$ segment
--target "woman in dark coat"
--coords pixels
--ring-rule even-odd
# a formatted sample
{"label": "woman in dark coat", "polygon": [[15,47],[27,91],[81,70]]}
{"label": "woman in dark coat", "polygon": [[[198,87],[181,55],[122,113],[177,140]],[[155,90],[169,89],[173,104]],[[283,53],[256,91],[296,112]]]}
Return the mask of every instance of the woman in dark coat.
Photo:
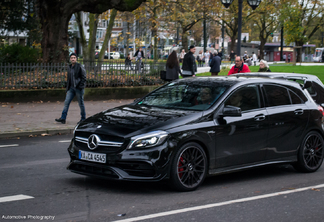
{"label": "woman in dark coat", "polygon": [[217,55],[215,54],[213,57],[213,58],[210,64],[211,69],[210,70],[212,76],[214,76],[218,75],[219,71],[220,73],[221,58]]}
{"label": "woman in dark coat", "polygon": [[179,78],[179,73],[181,76],[181,71],[176,51],[173,51],[169,56],[166,63],[166,79],[167,81],[171,81]]}

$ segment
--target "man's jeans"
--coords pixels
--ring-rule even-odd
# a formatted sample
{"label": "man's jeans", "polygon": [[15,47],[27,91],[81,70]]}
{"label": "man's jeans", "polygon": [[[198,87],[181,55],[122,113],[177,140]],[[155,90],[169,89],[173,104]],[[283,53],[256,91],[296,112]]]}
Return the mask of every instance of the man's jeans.
{"label": "man's jeans", "polygon": [[74,97],[77,96],[77,98],[79,105],[81,113],[81,120],[84,120],[86,117],[84,102],[84,89],[80,90],[78,89],[74,89],[70,88],[67,92],[64,104],[64,106],[61,118],[65,120],[68,112],[69,106]]}

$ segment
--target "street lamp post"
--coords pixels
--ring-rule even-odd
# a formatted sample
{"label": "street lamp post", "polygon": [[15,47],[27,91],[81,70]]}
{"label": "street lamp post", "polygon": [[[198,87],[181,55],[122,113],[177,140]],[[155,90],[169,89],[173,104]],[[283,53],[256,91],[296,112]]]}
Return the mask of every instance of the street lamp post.
{"label": "street lamp post", "polygon": [[[237,55],[240,56],[241,54],[241,29],[242,23],[242,6],[243,0],[238,0],[239,4],[238,22],[238,36],[237,51]],[[251,6],[253,10],[257,8],[259,5],[261,1],[262,0],[247,0],[249,5]],[[232,4],[233,0],[221,0],[222,4],[227,8]]]}

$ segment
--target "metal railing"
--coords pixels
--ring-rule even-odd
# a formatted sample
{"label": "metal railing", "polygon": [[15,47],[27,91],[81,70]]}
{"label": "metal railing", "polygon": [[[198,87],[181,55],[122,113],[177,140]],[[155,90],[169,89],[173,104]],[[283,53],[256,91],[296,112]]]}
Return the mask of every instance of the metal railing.
{"label": "metal railing", "polygon": [[[124,86],[140,86],[162,84],[165,82],[160,79],[160,71],[165,69],[165,63],[146,63],[138,64],[135,62],[130,64],[126,64],[123,62],[116,62],[112,60],[102,62],[94,61],[82,61],[80,62],[86,70],[87,76],[87,87],[101,87]],[[62,88],[66,87],[67,79],[68,63],[38,63],[6,64],[0,63],[0,89],[28,89],[57,88]]]}

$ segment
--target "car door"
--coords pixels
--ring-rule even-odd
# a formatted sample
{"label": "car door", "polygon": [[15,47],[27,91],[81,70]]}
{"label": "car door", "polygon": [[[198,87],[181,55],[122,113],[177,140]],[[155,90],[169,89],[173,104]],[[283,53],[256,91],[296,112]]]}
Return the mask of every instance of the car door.
{"label": "car door", "polygon": [[[223,106],[233,106],[240,107],[242,111],[242,116],[236,117],[218,115],[216,119],[215,134],[215,152],[216,156],[215,161],[216,161],[215,165],[219,168],[228,167],[261,162],[265,160],[267,135],[268,131],[268,119],[266,109],[262,104],[262,100],[259,85],[248,85],[235,90],[225,101]],[[239,99],[237,97],[241,97],[241,103],[236,103]]]}
{"label": "car door", "polygon": [[269,117],[270,125],[269,125],[268,148],[266,159],[269,160],[275,160],[286,159],[289,157],[295,157],[299,145],[301,141],[304,130],[307,126],[309,113],[308,108],[302,98],[288,88],[280,85],[273,85],[269,84],[262,87],[265,93],[266,103],[266,107]]}

